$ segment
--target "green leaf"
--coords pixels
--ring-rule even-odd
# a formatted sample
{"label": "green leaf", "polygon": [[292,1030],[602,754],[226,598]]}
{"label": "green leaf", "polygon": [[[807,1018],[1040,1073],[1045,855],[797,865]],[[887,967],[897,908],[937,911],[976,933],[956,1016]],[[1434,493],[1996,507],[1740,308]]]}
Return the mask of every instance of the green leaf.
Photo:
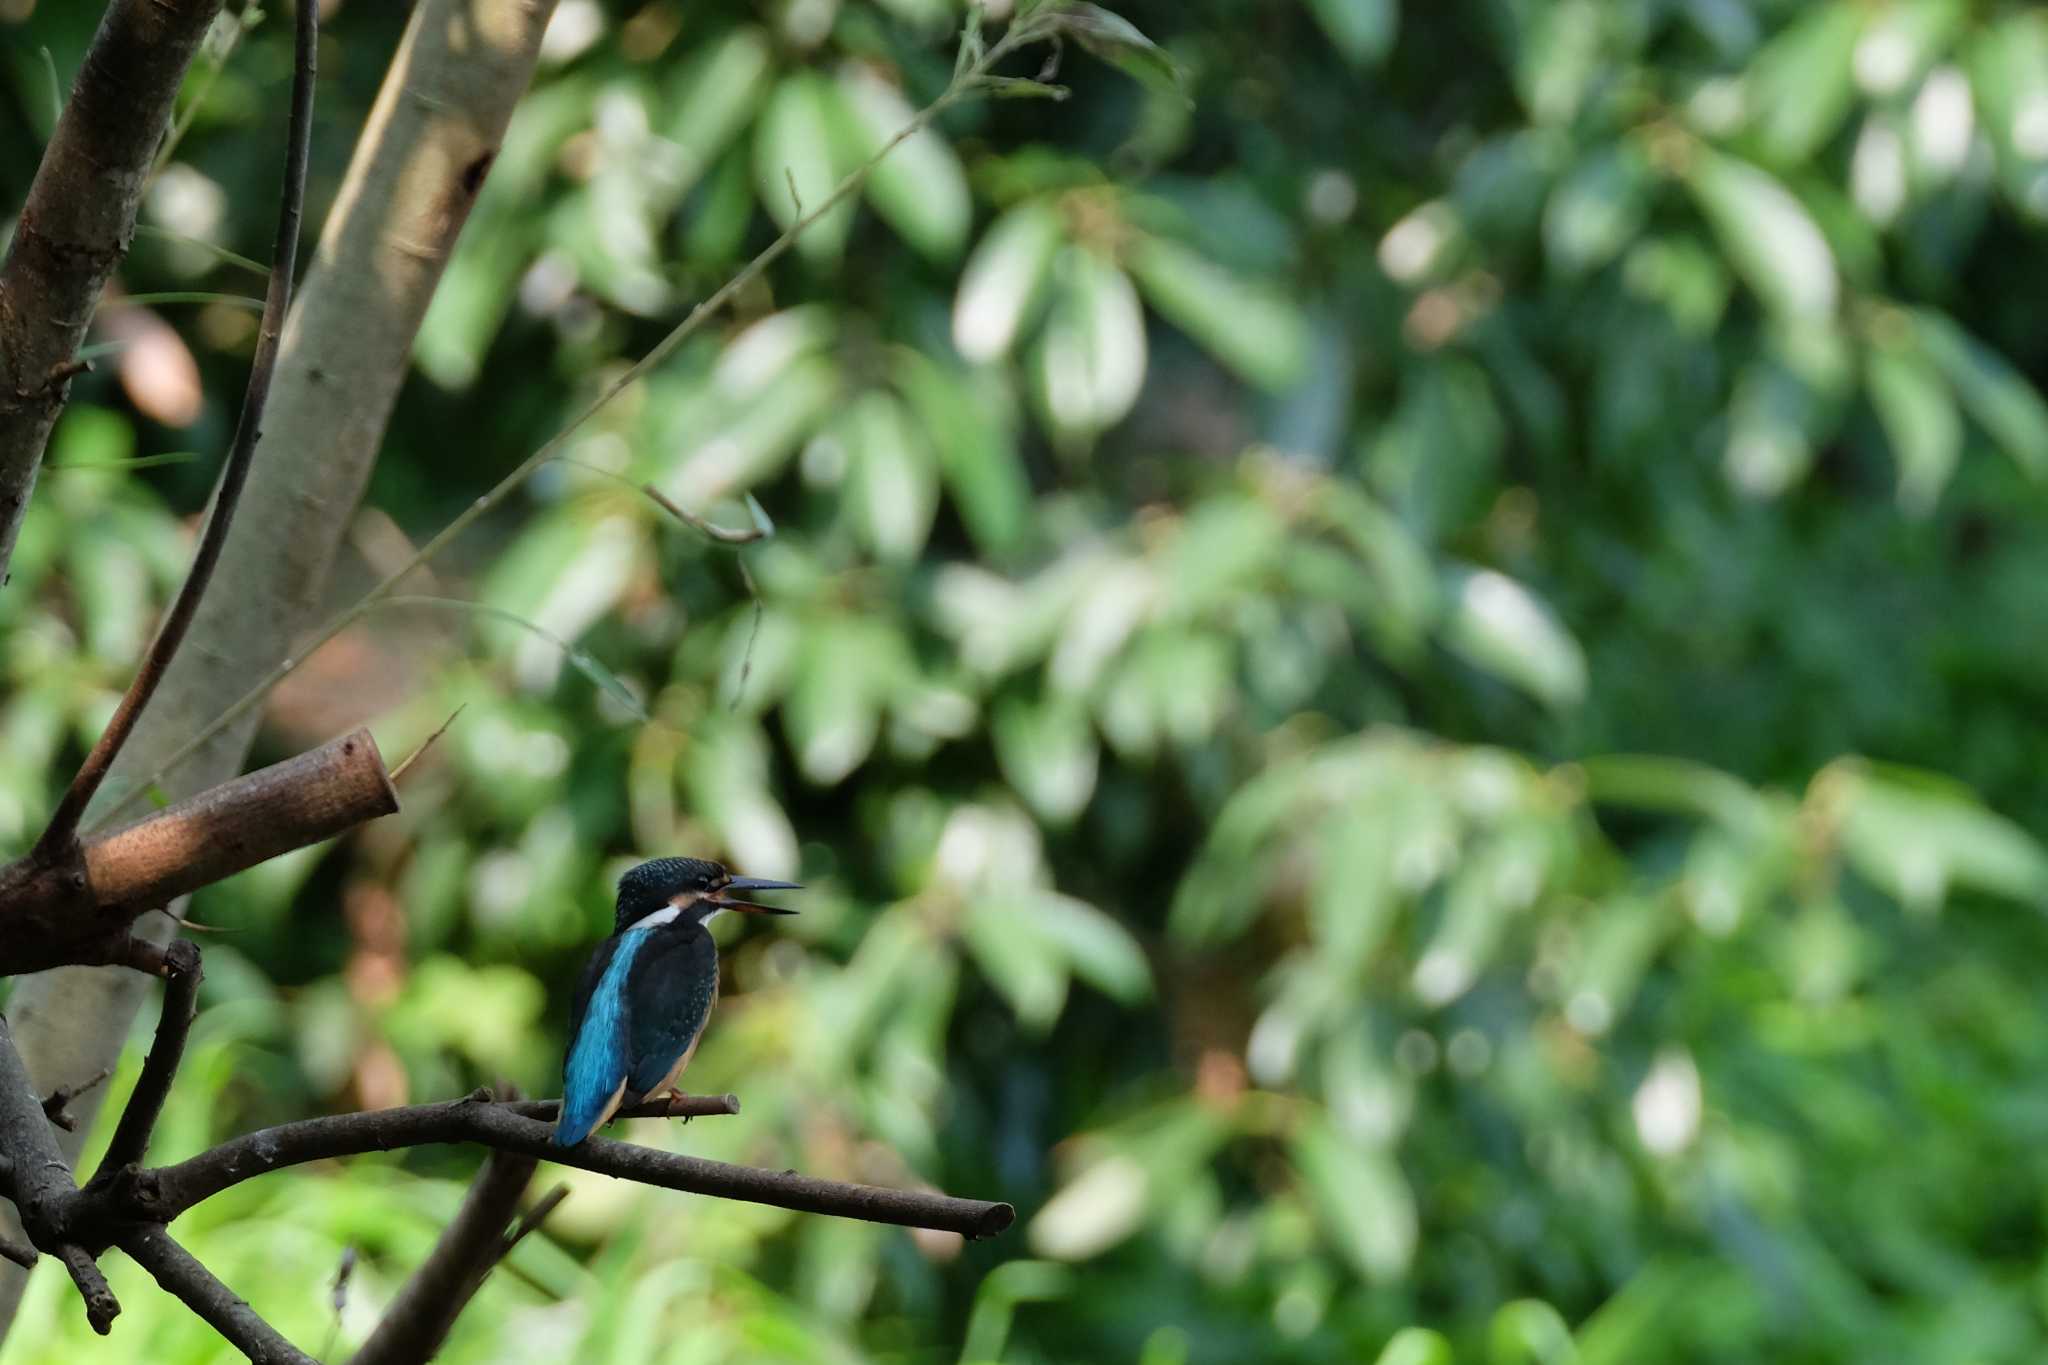
{"label": "green leaf", "polygon": [[1959,462],[1964,432],[1955,400],[1940,372],[1917,352],[1900,347],[1878,346],[1868,354],[1866,371],[1870,397],[1898,463],[1898,499],[1908,515],[1924,516],[1931,511]]}
{"label": "green leaf", "polygon": [[1379,790],[1324,818],[1317,832],[1318,853],[1309,911],[1318,946],[1334,968],[1347,972],[1361,972],[1391,930],[1401,902],[1394,884],[1395,822],[1388,818],[1391,793]]}
{"label": "green leaf", "polygon": [[1170,93],[1185,93],[1185,74],[1169,55],[1128,20],[1100,6],[1080,0],[1057,0],[1048,9],[1056,31],[1071,38],[1093,55],[1120,68],[1147,85]]}
{"label": "green leaf", "polygon": [[1578,763],[1591,800],[1599,802],[1686,814],[1714,820],[1736,831],[1753,829],[1766,814],[1766,805],[1747,784],[1714,768],[1685,759],[1653,755],[1610,755],[1585,758]]}
{"label": "green leaf", "polygon": [[1989,810],[1957,785],[1911,772],[1857,766],[1830,772],[1840,804],[1842,845],[1855,869],[1910,909],[1938,909],[1952,886],[2000,896],[2040,907],[2048,907],[2048,851],[2023,828]]}
{"label": "green leaf", "polygon": [[[756,127],[754,169],[759,198],[775,221],[785,229],[822,206],[852,165],[852,156],[841,152],[852,132],[853,120],[836,85],[820,74],[802,73],[787,77],[775,88]],[[807,260],[824,267],[838,263],[853,222],[853,200],[847,199],[834,206],[799,237],[795,247]]]}
{"label": "green leaf", "polygon": [[1856,102],[1853,77],[1855,47],[1872,10],[1865,5],[1834,1],[1809,5],[1758,53],[1742,79],[1750,125],[1767,157],[1775,164],[1790,167],[1808,161],[1839,129]]}
{"label": "green leaf", "polygon": [[1813,459],[1813,446],[1808,431],[1815,425],[1816,405],[1810,388],[1774,357],[1755,358],[1739,377],[1728,414],[1728,437],[1723,456],[1723,469],[1732,486],[1753,497],[1769,498],[1781,495],[1805,476]]}
{"label": "green leaf", "polygon": [[1143,312],[1131,281],[1119,268],[1091,249],[1072,247],[1063,250],[1056,265],[1057,284],[1050,314],[1035,353],[1036,396],[1047,422],[1068,446],[1083,445],[1127,415],[1137,400],[1147,368],[1147,346]]}
{"label": "green leaf", "polygon": [[805,304],[775,312],[750,323],[735,336],[720,355],[711,375],[721,398],[737,406],[782,390],[784,377],[795,362],[830,347],[840,334],[835,310],[823,304]]}
{"label": "green leaf", "polygon": [[1598,0],[1551,0],[1545,4],[1527,7],[1520,41],[1514,44],[1514,75],[1524,103],[1537,124],[1562,125],[1574,119],[1602,66],[1603,29],[1608,21]]}
{"label": "green leaf", "polygon": [[1543,219],[1543,238],[1549,262],[1568,277],[1581,276],[1607,264],[1631,244],[1648,218],[1650,185],[1647,165],[1634,144],[1626,142],[1600,148],[1573,170],[1550,196]]}
{"label": "green leaf", "polygon": [[662,126],[670,143],[679,150],[678,182],[669,192],[678,198],[710,171],[761,105],[775,60],[769,36],[756,26],[742,26],[703,46],[684,70],[667,104],[671,112]]}
{"label": "green leaf", "polygon": [[815,785],[833,785],[847,777],[867,759],[879,734],[882,703],[904,671],[899,642],[888,628],[849,621],[814,621],[805,634],[806,649],[782,712],[801,771]]}
{"label": "green leaf", "polygon": [[[949,143],[931,128],[924,128],[893,148],[874,168],[863,189],[879,214],[920,253],[941,264],[952,262],[962,248],[972,221],[972,203],[966,176]],[[899,90],[865,64],[850,64],[839,70],[838,85],[852,118],[861,160],[871,159],[914,118],[916,112]]]}
{"label": "green leaf", "polygon": [[657,480],[663,492],[686,509],[695,510],[747,490],[773,476],[841,399],[841,380],[836,364],[826,356],[814,355],[793,362],[774,383],[773,400],[749,403],[731,422],[710,432],[690,432],[691,444],[670,461],[672,472]]}
{"label": "green leaf", "polygon": [[977,966],[995,989],[1008,1001],[1019,1022],[1036,1032],[1044,1032],[1057,1020],[1065,1004],[1069,979],[1067,959],[1059,944],[1033,924],[1030,904],[1018,897],[999,896],[975,902],[962,921],[964,940]]}
{"label": "green leaf", "polygon": [[1587,685],[1587,664],[1578,643],[1537,596],[1513,579],[1489,569],[1453,575],[1452,604],[1444,641],[1474,666],[1510,682],[1553,708],[1569,708],[1583,699]]}
{"label": "green leaf", "polygon": [[938,463],[924,435],[895,395],[879,388],[861,396],[845,420],[851,459],[849,506],[862,539],[881,560],[910,562],[922,551],[931,530],[938,502]]}
{"label": "green leaf", "polygon": [[1671,1319],[1698,1291],[1698,1279],[1690,1266],[1675,1260],[1655,1260],[1634,1273],[1619,1291],[1582,1323],[1576,1339],[1582,1365],[1625,1365],[1661,1354],[1660,1347],[1672,1341]]}
{"label": "green leaf", "polygon": [[1995,351],[1972,336],[1948,316],[1923,308],[1912,313],[1916,336],[1926,356],[1941,373],[1969,414],[2017,464],[2034,477],[2048,476],[2048,405],[2027,378]]}
{"label": "green leaf", "polygon": [[949,494],[971,536],[987,556],[1000,560],[1019,551],[1031,533],[1032,487],[1019,455],[1003,392],[992,385],[978,388],[972,379],[906,346],[894,352],[894,378],[939,453],[941,469]]}
{"label": "green leaf", "polygon": [[1105,912],[1082,901],[1051,892],[1031,894],[1025,909],[1037,931],[1062,950],[1073,973],[1123,1005],[1136,1006],[1152,998],[1152,974],[1142,948],[1125,928]]}
{"label": "green leaf", "polygon": [[1416,1251],[1419,1232],[1415,1200],[1397,1162],[1386,1152],[1364,1147],[1340,1134],[1319,1114],[1304,1122],[1291,1143],[1292,1158],[1306,1185],[1310,1202],[1340,1251],[1370,1283],[1395,1282],[1406,1274]]}
{"label": "green leaf", "polygon": [[1080,814],[1095,791],[1099,762],[1099,744],[1086,711],[1077,703],[1061,697],[1036,701],[1014,696],[997,704],[990,721],[998,762],[1007,781],[1042,820],[1054,825],[1064,825]]}
{"label": "green leaf", "polygon": [[1489,1358],[1493,1365],[1578,1365],[1578,1354],[1567,1325],[1555,1309],[1540,1300],[1526,1299],[1507,1304],[1495,1314],[1489,1333],[1490,1350]]}
{"label": "green leaf", "polygon": [[1034,198],[1011,209],[994,223],[965,263],[954,305],[952,331],[956,348],[971,362],[988,362],[1008,354],[1043,293],[1064,232],[1059,213],[1045,200]]}
{"label": "green leaf", "polygon": [[1791,319],[1824,320],[1833,317],[1840,292],[1836,264],[1828,242],[1800,202],[1775,179],[1761,169],[1701,146],[1696,148],[1687,173],[1688,184],[1733,264],[1766,307]]}
{"label": "green leaf", "polygon": [[1360,68],[1375,67],[1381,64],[1393,47],[1398,30],[1399,12],[1395,0],[1310,0],[1310,8],[1335,46],[1349,63]]}
{"label": "green leaf", "polygon": [[1455,1359],[1448,1341],[1442,1334],[1426,1328],[1410,1327],[1396,1332],[1376,1359],[1375,1365],[1455,1365]]}
{"label": "green leaf", "polygon": [[1031,1246],[1041,1254],[1068,1260],[1088,1260],[1125,1240],[1138,1229],[1146,1209],[1152,1179],[1144,1164],[1120,1152],[1093,1163],[1057,1192],[1033,1219],[1029,1231]]}
{"label": "green leaf", "polygon": [[1277,288],[1242,279],[1181,244],[1143,235],[1128,245],[1125,259],[1154,307],[1245,380],[1269,390],[1283,390],[1299,382],[1306,371],[1309,343],[1307,323],[1299,306]]}

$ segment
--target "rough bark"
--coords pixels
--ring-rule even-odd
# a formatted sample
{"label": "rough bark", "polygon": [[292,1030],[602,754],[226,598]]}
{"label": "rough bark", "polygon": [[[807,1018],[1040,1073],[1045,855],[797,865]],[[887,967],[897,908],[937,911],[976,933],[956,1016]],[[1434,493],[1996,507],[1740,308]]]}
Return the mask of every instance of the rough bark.
{"label": "rough bark", "polygon": [[104,287],[127,250],[149,170],[172,113],[174,96],[222,0],[114,0],[105,13],[38,168],[0,272],[0,587],[4,587],[8,564],[53,424],[63,406],[76,355]]}
{"label": "rough bark", "polygon": [[[368,478],[424,312],[533,67],[554,0],[421,0],[368,121],[289,323],[266,425],[265,456],[251,473],[234,528],[187,640],[100,797],[116,797],[287,653],[318,616],[331,564]],[[29,1074],[44,1093],[93,1074],[117,1059],[146,987],[146,978],[120,969],[62,968],[22,980],[7,1010]],[[253,716],[220,735],[165,783],[173,797],[192,794],[237,773],[256,725]],[[75,1101],[78,1132],[56,1134],[65,1157],[75,1163],[100,1093]],[[25,1275],[0,1262],[0,1327],[12,1320]]]}

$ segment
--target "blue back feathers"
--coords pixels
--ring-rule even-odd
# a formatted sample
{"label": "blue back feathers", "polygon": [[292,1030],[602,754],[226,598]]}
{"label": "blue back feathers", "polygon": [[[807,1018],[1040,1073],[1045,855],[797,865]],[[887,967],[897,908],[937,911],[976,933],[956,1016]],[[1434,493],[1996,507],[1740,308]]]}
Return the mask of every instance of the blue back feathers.
{"label": "blue back feathers", "polygon": [[651,925],[624,933],[589,998],[587,1010],[580,1020],[565,1067],[564,1098],[552,1138],[557,1145],[572,1146],[586,1138],[604,1117],[607,1105],[625,1077],[629,1065],[628,1050],[627,986],[634,960],[655,932]]}

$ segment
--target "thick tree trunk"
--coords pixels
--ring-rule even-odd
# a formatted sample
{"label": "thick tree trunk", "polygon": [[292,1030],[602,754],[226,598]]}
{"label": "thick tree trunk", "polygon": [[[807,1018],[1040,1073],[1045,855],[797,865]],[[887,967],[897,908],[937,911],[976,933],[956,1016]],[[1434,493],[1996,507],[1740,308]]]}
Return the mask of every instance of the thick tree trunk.
{"label": "thick tree trunk", "polygon": [[[533,68],[554,0],[420,0],[382,88],[287,327],[263,444],[218,568],[189,635],[102,794],[120,794],[283,658],[321,613],[329,571],[375,461],[417,329]],[[92,1075],[117,1060],[149,982],[133,971],[66,967],[22,980],[7,1011],[27,1070],[44,1091]],[[175,798],[223,781],[241,769],[258,718],[254,711],[181,765],[165,784]],[[67,1158],[75,1162],[102,1091],[72,1102],[78,1131],[57,1134]],[[0,1269],[0,1329],[12,1319],[26,1274],[9,1264]],[[165,934],[163,916],[152,916],[137,929]]]}

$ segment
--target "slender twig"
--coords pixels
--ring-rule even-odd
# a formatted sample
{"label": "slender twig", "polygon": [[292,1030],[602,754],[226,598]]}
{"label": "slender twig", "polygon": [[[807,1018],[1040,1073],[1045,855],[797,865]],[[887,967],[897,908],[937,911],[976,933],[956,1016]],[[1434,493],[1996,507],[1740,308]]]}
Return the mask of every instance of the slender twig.
{"label": "slender twig", "polygon": [[751,675],[756,647],[765,614],[765,605],[744,557],[736,554],[735,559],[743,584],[751,603],[748,633],[743,649],[739,674],[728,702],[728,709],[736,713],[744,697]]}
{"label": "slender twig", "polygon": [[356,1247],[351,1243],[344,1247],[330,1290],[330,1304],[334,1315],[327,1338],[319,1354],[319,1359],[325,1361],[331,1354],[339,1335],[348,1301],[349,1286],[359,1258]]}
{"label": "slender twig", "polygon": [[638,485],[643,493],[673,517],[719,543],[738,545],[753,543],[766,537],[770,532],[759,526],[741,529],[720,527],[682,508],[649,482]]}
{"label": "slender twig", "polygon": [[153,1276],[159,1286],[181,1300],[251,1361],[267,1365],[314,1365],[313,1358],[298,1350],[199,1261],[177,1243],[161,1225],[147,1224],[126,1231],[117,1244]]}
{"label": "slender twig", "polygon": [[78,1244],[66,1243],[57,1247],[55,1253],[66,1269],[80,1293],[85,1305],[89,1324],[98,1335],[108,1335],[114,1318],[121,1312],[121,1306],[92,1255]]}
{"label": "slender twig", "polygon": [[198,988],[203,974],[198,947],[188,940],[175,940],[161,949],[162,971],[166,983],[164,1001],[155,1039],[98,1171],[102,1175],[141,1161],[180,1064],[195,1012]]}
{"label": "slender twig", "polygon": [[76,1119],[68,1112],[68,1104],[107,1080],[112,1075],[112,1067],[107,1067],[83,1081],[71,1085],[59,1086],[41,1101],[45,1115],[52,1124],[67,1131],[75,1131]]}
{"label": "slender twig", "polygon": [[206,240],[159,226],[148,224],[138,224],[135,230],[136,235],[171,242],[181,246],[199,249],[221,261],[266,278],[271,270],[262,263]]}
{"label": "slender twig", "polygon": [[500,1255],[501,1260],[510,1254],[523,1239],[537,1229],[570,1194],[570,1188],[565,1182],[555,1186],[531,1207],[505,1236]]}
{"label": "slender twig", "polygon": [[292,288],[304,200],[314,94],[318,4],[297,5],[295,71],[278,231],[258,342],[238,424],[222,474],[215,501],[188,574],[125,695],[57,807],[36,848],[36,856],[52,863],[74,844],[80,819],[155,691],[183,640],[219,558],[260,439],[263,414],[273,379]]}
{"label": "slender twig", "polygon": [[126,1189],[129,1207],[135,1217],[164,1222],[237,1183],[283,1167],[403,1147],[470,1142],[657,1187],[769,1205],[798,1211],[954,1232],[970,1238],[991,1237],[1009,1227],[1015,1216],[1011,1205],[916,1191],[871,1187],[804,1176],[791,1171],[740,1166],[593,1137],[568,1148],[555,1144],[550,1125],[518,1113],[513,1106],[469,1099],[438,1105],[356,1113],[300,1121],[250,1133],[171,1166],[135,1172]]}
{"label": "slender twig", "polygon": [[455,1216],[354,1357],[352,1365],[411,1365],[431,1359],[445,1340],[454,1323],[507,1250],[506,1228],[535,1172],[537,1161],[529,1156],[491,1152]]}
{"label": "slender twig", "polygon": [[196,83],[193,92],[182,111],[178,113],[160,149],[150,172],[152,179],[170,163],[178,147],[204,105],[208,96],[249,27],[245,19],[239,15],[233,17],[233,25],[207,69]]}
{"label": "slender twig", "polygon": [[[678,1118],[686,1120],[696,1117],[725,1116],[737,1115],[741,1109],[738,1095],[728,1093],[720,1095],[682,1095],[620,1108],[613,1117],[621,1119],[642,1118]],[[560,1099],[507,1102],[503,1107],[521,1116],[547,1121],[554,1120],[559,1110]]]}
{"label": "slender twig", "polygon": [[714,292],[694,306],[686,317],[488,492],[478,497],[403,563],[354,604],[326,622],[299,651],[270,670],[219,715],[200,728],[108,809],[108,819],[262,701],[278,682],[390,595],[404,578],[431,559],[552,460],[579,430],[671,355],[793,247],[812,226],[859,190],[879,163],[960,101],[985,89],[992,69],[1020,48],[1044,39],[1053,30],[1036,14],[1014,23],[1004,37],[959,71],[945,91],[919,111],[869,159],[842,179],[819,204],[803,215]]}
{"label": "slender twig", "polygon": [[458,706],[418,747],[391,771],[390,777],[394,787],[405,774],[446,732],[467,706],[464,702]]}
{"label": "slender twig", "polygon": [[12,1238],[0,1237],[0,1257],[5,1259],[25,1269],[33,1269],[39,1258],[39,1254],[32,1245],[16,1241]]}

